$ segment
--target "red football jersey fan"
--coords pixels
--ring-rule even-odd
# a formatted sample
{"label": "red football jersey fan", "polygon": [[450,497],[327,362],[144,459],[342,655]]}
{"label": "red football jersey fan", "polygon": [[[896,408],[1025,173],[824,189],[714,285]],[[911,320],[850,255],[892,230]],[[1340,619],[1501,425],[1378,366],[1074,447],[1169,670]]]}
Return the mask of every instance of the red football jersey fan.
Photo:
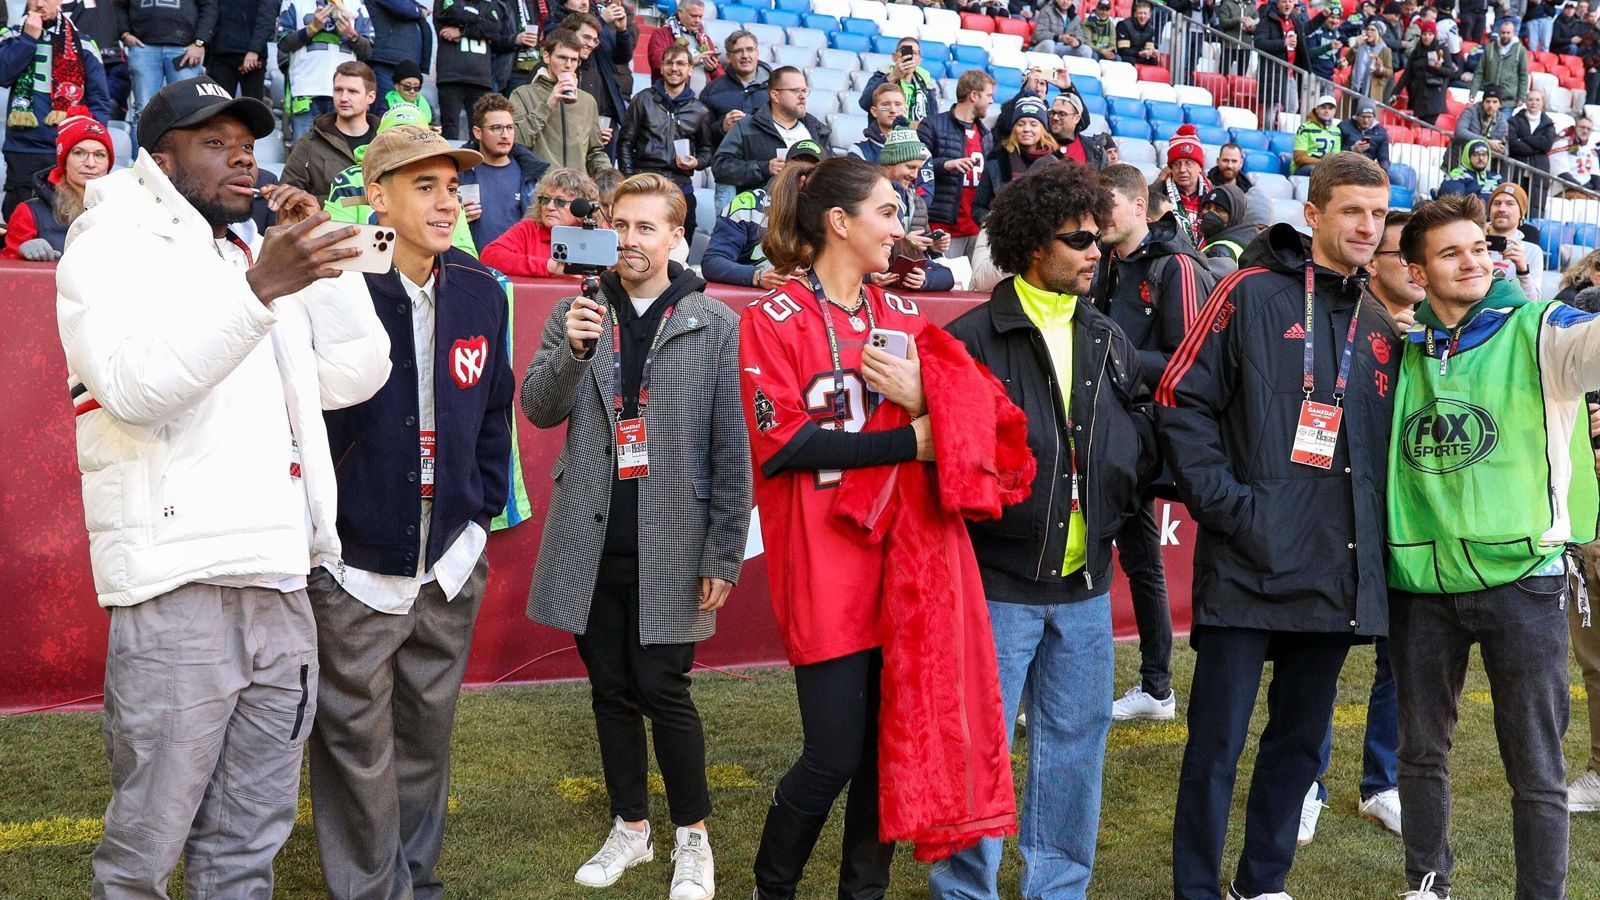
{"label": "red football jersey fan", "polygon": [[879,397],[870,397],[859,367],[870,327],[900,331],[915,336],[925,324],[915,303],[871,285],[864,286],[868,305],[853,316],[835,305],[827,305],[837,343],[842,399],[837,398],[835,365],[823,317],[824,308],[807,282],[797,278],[749,305],[741,315],[741,385],[754,465],[754,488],[766,553],[772,602],[791,665],[805,665],[880,646],[879,623],[882,546],[868,544],[834,517],[832,509],[840,471],[779,470],[815,427],[860,431]]}

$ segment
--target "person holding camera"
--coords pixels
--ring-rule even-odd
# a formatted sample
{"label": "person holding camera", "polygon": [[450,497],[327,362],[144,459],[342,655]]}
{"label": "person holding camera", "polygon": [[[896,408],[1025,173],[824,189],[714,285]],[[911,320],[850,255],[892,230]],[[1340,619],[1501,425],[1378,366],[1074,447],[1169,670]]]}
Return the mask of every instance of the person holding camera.
{"label": "person holding camera", "polygon": [[511,93],[518,141],[553,166],[586,170],[591,178],[611,166],[602,137],[595,97],[579,88],[577,71],[582,60],[583,46],[575,30],[560,28],[549,35],[544,46],[544,66],[532,81]]}
{"label": "person holding camera", "polygon": [[[741,570],[752,500],[748,448],[739,398],[738,325],[730,308],[705,294],[705,280],[668,259],[671,249],[683,240],[687,201],[678,186],[661,174],[643,173],[624,180],[613,194],[611,221],[619,244],[616,266],[598,278],[598,292],[562,300],[551,313],[520,393],[522,413],[539,428],[567,427],[526,611],[535,622],[572,633],[589,677],[601,759],[610,802],[611,830],[599,851],[578,869],[574,880],[585,887],[609,887],[633,866],[652,861],[645,720],[649,719],[674,827],[672,900],[709,900],[715,892],[714,863],[705,821],[710,812],[703,726],[689,690],[697,643],[713,635],[717,616]],[[670,66],[674,48],[668,48],[662,66]]]}
{"label": "person holding camera", "polygon": [[383,132],[367,148],[362,161],[365,192],[382,230],[377,240],[393,240],[393,270],[364,279],[389,340],[392,375],[371,399],[324,415],[338,469],[338,527],[344,558],[315,569],[308,585],[317,627],[317,651],[322,673],[321,703],[310,745],[311,802],[322,869],[330,897],[439,896],[443,886],[435,869],[444,839],[453,717],[490,565],[484,553],[491,521],[502,513],[510,491],[514,378],[508,359],[509,305],[499,278],[470,255],[451,246],[460,172],[482,161],[477,151],[456,148],[426,127],[402,124]]}
{"label": "person holding camera", "polygon": [[599,210],[600,192],[594,181],[577,169],[555,169],[547,172],[535,188],[534,204],[524,219],[514,225],[482,250],[480,258],[483,263],[510,277],[531,278],[557,277],[566,274],[565,265],[551,256],[551,229],[560,226],[577,227]]}
{"label": "person holding camera", "polygon": [[937,81],[922,65],[920,41],[913,37],[902,37],[897,44],[892,63],[874,74],[863,89],[859,103],[861,109],[870,113],[876,100],[876,87],[886,83],[898,86],[905,97],[905,115],[909,118],[911,128],[915,130],[923,119],[939,112],[939,90]]}

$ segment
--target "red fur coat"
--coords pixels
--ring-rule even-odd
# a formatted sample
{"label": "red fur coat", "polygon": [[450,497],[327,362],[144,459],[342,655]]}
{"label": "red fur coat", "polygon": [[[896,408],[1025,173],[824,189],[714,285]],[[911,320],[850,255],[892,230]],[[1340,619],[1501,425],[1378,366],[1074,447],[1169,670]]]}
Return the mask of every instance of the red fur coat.
{"label": "red fur coat", "polygon": [[[1027,498],[1037,465],[1027,446],[1025,414],[1009,401],[1001,384],[944,330],[929,326],[916,336],[937,464],[912,462],[847,471],[834,511],[867,533],[867,540],[886,542],[882,618],[883,666],[879,730],[880,834],[884,841],[914,841],[916,859],[926,862],[944,858],[986,837],[1010,835],[1016,831],[1016,805],[993,639],[982,582],[964,520],[998,518],[1003,507]],[[900,407],[884,402],[865,427],[870,431],[904,427],[910,419]]]}

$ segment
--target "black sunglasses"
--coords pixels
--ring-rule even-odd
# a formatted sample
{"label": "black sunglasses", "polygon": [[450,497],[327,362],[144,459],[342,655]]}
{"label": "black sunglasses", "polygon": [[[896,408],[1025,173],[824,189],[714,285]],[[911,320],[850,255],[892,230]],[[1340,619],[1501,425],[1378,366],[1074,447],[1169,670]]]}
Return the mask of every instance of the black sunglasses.
{"label": "black sunglasses", "polygon": [[1080,230],[1063,234],[1055,234],[1054,238],[1072,249],[1079,251],[1086,250],[1100,239],[1098,233],[1085,230]]}

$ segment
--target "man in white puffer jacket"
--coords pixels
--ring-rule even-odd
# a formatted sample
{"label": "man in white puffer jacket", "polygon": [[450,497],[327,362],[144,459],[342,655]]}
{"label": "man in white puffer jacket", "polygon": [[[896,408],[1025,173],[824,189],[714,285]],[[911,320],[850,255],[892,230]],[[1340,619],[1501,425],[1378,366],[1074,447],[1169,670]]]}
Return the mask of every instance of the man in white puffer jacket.
{"label": "man in white puffer jacket", "polygon": [[357,229],[313,237],[326,216],[305,192],[277,185],[266,196],[285,224],[249,240],[229,228],[249,217],[256,172],[252,142],[273,130],[272,113],[257,100],[237,100],[207,78],[167,85],[148,103],[138,127],[140,151],[132,167],[96,181],[86,198],[89,209],[72,227],[58,271],[58,320],[74,400],[86,522],[99,602],[111,613],[103,725],[114,787],[94,861],[93,897],[164,898],[167,879],[183,853],[189,896],[269,896],[273,859],[294,825],[304,739],[314,718],[317,669],[315,626],[304,586],[310,566],[340,559],[334,472],[321,411],[365,401],[389,377],[389,342],[360,275],[330,268],[359,251],[331,248]]}

